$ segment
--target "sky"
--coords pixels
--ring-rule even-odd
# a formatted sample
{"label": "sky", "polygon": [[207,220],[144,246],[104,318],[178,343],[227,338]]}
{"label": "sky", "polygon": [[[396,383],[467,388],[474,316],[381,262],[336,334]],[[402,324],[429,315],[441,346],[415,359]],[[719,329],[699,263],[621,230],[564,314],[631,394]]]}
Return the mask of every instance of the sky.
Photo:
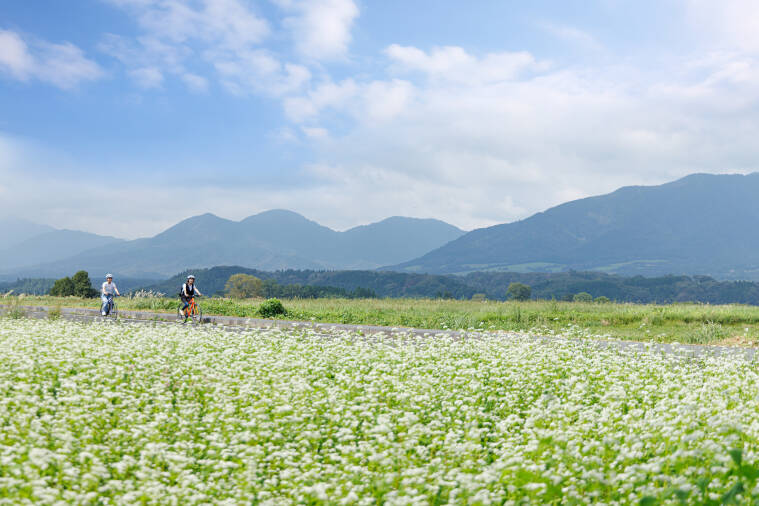
{"label": "sky", "polygon": [[150,236],[186,217],[209,212],[235,220],[272,208],[291,209],[338,231],[396,215],[441,219],[467,230],[522,219],[565,201],[608,192],[622,186],[661,184],[695,172],[748,173],[759,166],[759,4],[753,0],[538,0],[532,1],[372,0],[7,0],[0,3],[0,216],[16,216],[55,226],[129,238]]}

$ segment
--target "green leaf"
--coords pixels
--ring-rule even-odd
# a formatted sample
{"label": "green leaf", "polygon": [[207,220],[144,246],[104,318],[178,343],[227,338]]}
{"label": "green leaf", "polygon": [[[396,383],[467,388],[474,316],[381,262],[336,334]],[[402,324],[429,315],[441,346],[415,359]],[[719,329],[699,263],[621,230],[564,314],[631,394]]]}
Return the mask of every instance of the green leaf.
{"label": "green leaf", "polygon": [[730,504],[737,503],[737,496],[744,491],[744,487],[742,482],[737,482],[722,498],[722,504]]}
{"label": "green leaf", "polygon": [[677,498],[682,504],[685,504],[690,493],[689,491],[680,489],[675,489],[674,494]]}
{"label": "green leaf", "polygon": [[759,469],[753,466],[747,465],[742,465],[739,470],[740,474],[744,477],[750,481],[756,481],[759,477]]}
{"label": "green leaf", "polygon": [[736,465],[736,466],[740,467],[742,462],[742,449],[737,448],[735,449],[728,450],[731,457]]}

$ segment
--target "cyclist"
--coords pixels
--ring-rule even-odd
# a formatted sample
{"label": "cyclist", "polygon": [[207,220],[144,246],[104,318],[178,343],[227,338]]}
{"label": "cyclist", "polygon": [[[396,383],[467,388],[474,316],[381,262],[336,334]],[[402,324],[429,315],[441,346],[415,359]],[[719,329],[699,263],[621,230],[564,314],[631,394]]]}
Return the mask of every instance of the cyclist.
{"label": "cyclist", "polygon": [[110,312],[112,300],[114,295],[120,296],[120,294],[114,282],[113,284],[113,275],[109,273],[106,276],[106,281],[102,283],[101,292],[101,299],[102,303],[101,310],[101,315],[106,316]]}
{"label": "cyclist", "polygon": [[190,299],[196,296],[203,296],[200,292],[195,286],[195,275],[188,275],[186,283],[183,284],[180,293],[180,297],[183,304],[181,310],[183,314],[190,303]]}

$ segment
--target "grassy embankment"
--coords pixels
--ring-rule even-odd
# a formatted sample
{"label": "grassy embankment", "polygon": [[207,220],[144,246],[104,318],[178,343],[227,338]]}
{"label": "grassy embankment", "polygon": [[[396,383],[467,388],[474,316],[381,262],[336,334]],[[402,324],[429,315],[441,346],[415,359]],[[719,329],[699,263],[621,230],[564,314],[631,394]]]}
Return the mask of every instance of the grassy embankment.
{"label": "grassy embankment", "polygon": [[[544,333],[560,333],[577,336],[587,335],[658,342],[759,344],[759,307],[736,305],[717,306],[693,304],[658,305],[581,303],[548,301],[511,302],[410,299],[293,299],[283,301],[288,313],[284,318],[319,322],[403,326],[436,329],[527,330],[534,330]],[[200,301],[205,314],[250,317],[258,317],[257,309],[262,300],[234,300],[218,298],[205,298]],[[22,305],[37,305],[73,307],[98,307],[99,300],[27,296],[13,301]],[[174,312],[178,301],[172,298],[126,299],[118,299],[119,308]],[[5,305],[15,298],[8,298],[0,302]]]}

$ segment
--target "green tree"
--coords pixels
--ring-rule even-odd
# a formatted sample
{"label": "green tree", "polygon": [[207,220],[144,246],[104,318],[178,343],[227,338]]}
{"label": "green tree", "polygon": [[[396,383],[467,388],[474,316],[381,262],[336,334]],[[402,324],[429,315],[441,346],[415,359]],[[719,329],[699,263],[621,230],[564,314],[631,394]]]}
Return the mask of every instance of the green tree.
{"label": "green tree", "polygon": [[525,284],[517,282],[513,282],[508,286],[507,293],[510,299],[520,301],[525,301],[531,299],[531,287]]}
{"label": "green tree", "polygon": [[610,302],[610,300],[608,297],[604,296],[600,296],[596,298],[595,297],[595,302],[601,304],[605,304]]}
{"label": "green tree", "polygon": [[75,287],[74,283],[70,277],[65,277],[55,281],[55,282],[49,293],[52,296],[60,296],[58,297],[73,296],[75,293]]}
{"label": "green tree", "polygon": [[586,303],[593,302],[593,298],[592,295],[586,292],[581,292],[574,295],[573,300],[575,302],[581,302]]}
{"label": "green tree", "polygon": [[364,299],[377,298],[377,295],[375,291],[368,288],[358,287],[352,292],[351,297],[359,299]]}
{"label": "green tree", "polygon": [[87,271],[79,270],[71,279],[74,285],[74,295],[85,298],[92,298],[97,296],[99,292],[93,288]]}
{"label": "green tree", "polygon": [[225,292],[229,297],[242,299],[246,298],[259,297],[263,296],[265,292],[264,287],[264,282],[260,279],[254,276],[246,274],[235,274],[230,276],[225,285]]}

